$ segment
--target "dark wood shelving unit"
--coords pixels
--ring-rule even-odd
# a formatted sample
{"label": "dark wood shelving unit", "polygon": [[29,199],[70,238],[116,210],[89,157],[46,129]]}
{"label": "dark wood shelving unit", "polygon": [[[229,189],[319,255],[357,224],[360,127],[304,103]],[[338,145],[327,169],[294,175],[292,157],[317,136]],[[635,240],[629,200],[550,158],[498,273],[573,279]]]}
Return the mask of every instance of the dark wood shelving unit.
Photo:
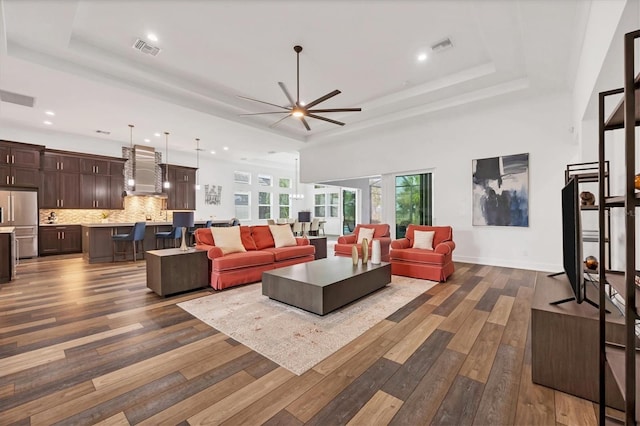
{"label": "dark wood shelving unit", "polygon": [[[612,130],[624,128],[624,96],[618,103],[613,111],[605,122],[604,126],[604,130]],[[640,93],[637,88],[640,88],[640,75],[635,78],[635,126],[640,125]],[[623,88],[611,91],[610,95],[620,94],[624,93],[624,89]]]}
{"label": "dark wood shelving unit", "polygon": [[[624,272],[618,271],[612,271],[608,270],[610,271],[606,271],[606,283],[610,285],[613,290],[617,293],[626,301],[627,286],[626,288],[626,280]],[[634,290],[635,292],[636,304],[640,300],[640,288],[636,285]],[[638,306],[636,305],[636,312],[638,312]]]}
{"label": "dark wood shelving unit", "polygon": [[[623,395],[626,395],[625,364],[625,348],[621,346],[612,344],[606,344],[605,351],[610,368],[615,381],[621,390]],[[635,361],[636,369],[635,367],[636,375],[635,381],[637,384],[640,380],[640,369],[638,369],[638,365],[640,362],[640,354],[636,353]],[[640,396],[636,391],[635,407],[636,412],[640,412]]]}
{"label": "dark wood shelving unit", "polygon": [[[624,301],[623,311],[624,319],[624,344],[618,347],[607,343],[605,302],[607,297],[604,285],[599,286],[599,402],[599,423],[603,425],[608,423],[604,402],[607,397],[605,378],[608,369],[613,375],[624,398],[624,424],[635,425],[638,421],[639,407],[637,386],[639,379],[636,327],[638,316],[637,301],[640,297],[635,281],[637,268],[636,261],[636,209],[640,204],[640,199],[635,189],[636,126],[640,125],[640,74],[635,73],[635,40],[640,37],[640,29],[624,35],[624,87],[599,93],[599,146],[598,150],[599,176],[605,176],[606,143],[605,136],[608,131],[619,129],[624,131],[624,175],[625,188],[623,196],[606,197],[603,179],[599,180],[598,223],[600,235],[599,254],[602,259],[605,255],[605,234],[606,220],[610,220],[609,210],[613,208],[624,208],[625,256],[624,271],[617,273],[601,268],[598,275],[600,283],[609,283],[611,288],[618,292]],[[606,99],[623,94],[612,113],[605,120],[605,109]]]}
{"label": "dark wood shelving unit", "polygon": [[[571,178],[576,178],[579,184],[588,183],[599,183],[600,177],[598,161],[581,163],[567,164],[565,172],[565,184],[567,184]],[[602,262],[609,269],[611,269],[611,249],[608,236],[610,231],[610,216],[607,214],[606,225],[606,229],[604,241],[607,246],[607,253],[606,260]],[[583,230],[582,241],[586,242],[598,243],[600,239],[598,230]],[[603,177],[604,183],[604,193],[605,199],[609,198],[610,191],[609,174],[609,162],[605,160]],[[599,205],[582,205],[582,202],[580,206],[581,211],[599,211]]]}

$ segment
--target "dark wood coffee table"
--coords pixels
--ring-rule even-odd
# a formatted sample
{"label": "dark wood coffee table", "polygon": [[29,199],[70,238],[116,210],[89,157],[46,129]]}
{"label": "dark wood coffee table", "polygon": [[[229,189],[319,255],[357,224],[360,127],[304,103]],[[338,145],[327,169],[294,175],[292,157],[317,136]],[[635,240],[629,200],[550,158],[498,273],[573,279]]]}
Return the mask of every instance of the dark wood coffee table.
{"label": "dark wood coffee table", "polygon": [[324,315],[330,312],[382,288],[391,282],[391,263],[383,262],[378,265],[369,264],[363,266],[361,260],[357,266],[353,266],[351,258],[335,256],[264,272],[262,276],[262,294],[270,298],[320,315]]}

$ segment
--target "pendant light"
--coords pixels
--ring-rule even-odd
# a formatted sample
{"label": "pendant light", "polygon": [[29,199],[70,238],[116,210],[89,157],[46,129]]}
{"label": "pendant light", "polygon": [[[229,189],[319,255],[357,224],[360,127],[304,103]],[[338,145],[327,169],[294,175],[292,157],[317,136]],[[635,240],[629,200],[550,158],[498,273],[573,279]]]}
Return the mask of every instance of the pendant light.
{"label": "pendant light", "polygon": [[169,180],[169,169],[168,140],[169,132],[164,132],[165,136],[165,159],[166,163],[165,174],[165,180],[163,183],[163,188],[167,189],[171,187]]}
{"label": "pendant light", "polygon": [[127,185],[132,189],[134,188],[135,182],[133,173],[134,173],[133,161],[134,157],[134,153],[132,135],[132,134],[134,126],[135,125],[129,124],[130,132],[130,147],[129,160],[132,167],[131,168],[131,175],[127,181]]}
{"label": "pendant light", "polygon": [[304,198],[304,194],[300,193],[298,193],[298,158],[296,158],[295,160],[294,189],[294,193],[290,196],[295,200],[302,199]]}
{"label": "pendant light", "polygon": [[197,160],[196,167],[197,165],[196,172],[196,177],[195,190],[200,190],[199,177],[199,151],[200,153],[199,143],[200,139],[196,137],[196,146]]}

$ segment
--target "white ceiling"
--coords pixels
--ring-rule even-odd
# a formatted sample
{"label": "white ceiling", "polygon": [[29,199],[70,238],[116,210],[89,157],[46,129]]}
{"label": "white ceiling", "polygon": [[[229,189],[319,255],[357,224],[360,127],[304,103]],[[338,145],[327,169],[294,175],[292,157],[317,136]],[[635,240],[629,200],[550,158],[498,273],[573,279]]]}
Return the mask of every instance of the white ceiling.
{"label": "white ceiling", "polygon": [[[164,135],[157,139],[152,133],[168,131],[171,149],[193,150],[197,136],[205,150],[217,150],[217,155],[231,160],[264,158],[274,162],[291,162],[291,154],[306,145],[367,128],[511,92],[525,90],[570,90],[590,3],[586,0],[409,0],[281,0],[226,1],[184,0],[141,1],[125,0],[0,0],[0,89],[37,98],[34,109],[0,102],[0,122],[107,139],[129,143],[129,123],[134,124],[134,144],[148,137],[157,148],[164,147]],[[343,92],[317,107],[362,107],[362,112],[324,114],[347,124],[343,127],[308,118],[312,131],[308,131],[292,116],[273,129],[268,126],[282,115],[242,117],[238,114],[273,111],[271,107],[239,98],[244,96],[285,106],[288,102],[276,82],[283,81],[295,98],[296,72],[295,43],[305,47],[300,56],[300,99],[308,102],[338,88]],[[157,34],[159,41],[150,43],[163,49],[157,57],[145,55],[131,47],[137,38],[145,39],[148,32]],[[455,47],[439,53],[430,51],[430,46],[448,36]],[[55,110],[52,127],[43,125],[44,110]],[[415,58],[422,51],[430,57],[421,64]],[[97,136],[96,129],[111,131],[111,136]]]}

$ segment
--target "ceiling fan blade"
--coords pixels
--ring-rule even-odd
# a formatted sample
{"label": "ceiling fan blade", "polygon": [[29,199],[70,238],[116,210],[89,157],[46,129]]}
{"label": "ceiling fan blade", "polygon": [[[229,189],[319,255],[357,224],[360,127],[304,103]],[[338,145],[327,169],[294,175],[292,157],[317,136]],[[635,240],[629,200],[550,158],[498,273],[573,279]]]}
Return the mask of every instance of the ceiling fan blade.
{"label": "ceiling fan blade", "polygon": [[335,90],[331,92],[309,103],[305,105],[305,108],[308,109],[337,95],[341,93],[341,91],[337,90]]}
{"label": "ceiling fan blade", "polygon": [[300,120],[303,124],[307,130],[308,131],[312,130],[311,129],[304,117],[300,117]]}
{"label": "ceiling fan blade", "polygon": [[278,84],[284,93],[290,103],[291,108],[292,107],[296,105],[295,102],[290,94],[286,88],[286,87],[283,82],[278,82]]}
{"label": "ceiling fan blade", "polygon": [[285,119],[289,117],[291,115],[288,115],[271,124],[269,127],[272,128],[276,127],[277,125]]}
{"label": "ceiling fan blade", "polygon": [[307,116],[313,118],[325,121],[342,126],[346,125],[345,124],[345,123],[327,118],[313,114],[307,114]]}
{"label": "ceiling fan blade", "polygon": [[248,116],[259,115],[278,114],[288,114],[291,112],[287,110],[285,111],[266,112],[255,113],[251,113],[239,114],[239,116]]}
{"label": "ceiling fan blade", "polygon": [[332,109],[317,109],[307,110],[307,112],[314,113],[319,113],[340,112],[358,112],[362,110],[361,108],[336,108]]}
{"label": "ceiling fan blade", "polygon": [[244,99],[256,102],[273,106],[279,108],[288,110],[288,108],[283,106],[255,99],[242,96],[238,95],[238,97]]}

